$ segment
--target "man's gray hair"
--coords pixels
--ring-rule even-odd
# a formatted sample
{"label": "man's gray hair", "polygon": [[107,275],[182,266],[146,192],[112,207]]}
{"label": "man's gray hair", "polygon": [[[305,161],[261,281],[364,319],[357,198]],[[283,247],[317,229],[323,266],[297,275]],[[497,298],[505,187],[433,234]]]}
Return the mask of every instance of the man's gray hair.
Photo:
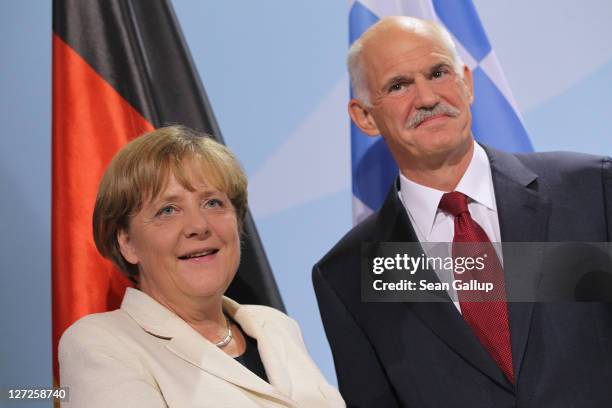
{"label": "man's gray hair", "polygon": [[349,49],[347,59],[347,64],[353,92],[353,97],[370,107],[370,93],[368,87],[365,67],[363,62],[362,53],[364,47],[364,43],[375,31],[388,28],[386,26],[401,26],[407,30],[422,35],[433,35],[440,39],[451,55],[455,72],[461,77],[463,77],[463,62],[457,51],[452,36],[446,28],[437,22],[419,19],[406,16],[397,16],[393,17],[385,17],[371,27],[365,32],[353,43]]}

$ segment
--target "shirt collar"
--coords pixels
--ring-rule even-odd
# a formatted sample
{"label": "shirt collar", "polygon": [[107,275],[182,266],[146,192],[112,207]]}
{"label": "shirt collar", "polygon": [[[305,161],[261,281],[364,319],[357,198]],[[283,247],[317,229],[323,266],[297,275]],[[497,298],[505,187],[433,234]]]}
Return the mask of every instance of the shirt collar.
{"label": "shirt collar", "polygon": [[417,237],[428,237],[432,228],[440,200],[444,192],[418,184],[407,178],[400,172],[400,197],[403,204],[417,233]]}
{"label": "shirt collar", "polygon": [[[402,202],[407,211],[414,226],[418,231],[418,235],[422,237],[428,237],[432,231],[440,200],[445,192],[418,184],[407,178],[400,172],[400,190],[399,195]],[[472,200],[481,204],[488,209],[497,212],[494,195],[491,172],[489,161],[485,151],[480,145],[474,142],[474,152],[469,165],[455,190],[467,195]]]}
{"label": "shirt collar", "polygon": [[491,170],[489,160],[487,155],[483,148],[478,144],[474,142],[474,153],[471,161],[465,173],[459,182],[455,190],[464,194],[476,202],[484,206],[488,209],[496,212],[497,210],[493,188]]}

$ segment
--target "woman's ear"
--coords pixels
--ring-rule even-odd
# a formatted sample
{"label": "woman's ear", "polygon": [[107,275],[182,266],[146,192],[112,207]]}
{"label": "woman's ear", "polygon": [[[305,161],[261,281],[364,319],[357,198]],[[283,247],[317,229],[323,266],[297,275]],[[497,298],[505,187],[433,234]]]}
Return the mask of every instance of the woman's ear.
{"label": "woman's ear", "polygon": [[139,259],[137,255],[133,244],[131,240],[128,232],[122,229],[117,232],[117,240],[119,244],[120,251],[122,255],[129,263],[134,264],[139,263]]}

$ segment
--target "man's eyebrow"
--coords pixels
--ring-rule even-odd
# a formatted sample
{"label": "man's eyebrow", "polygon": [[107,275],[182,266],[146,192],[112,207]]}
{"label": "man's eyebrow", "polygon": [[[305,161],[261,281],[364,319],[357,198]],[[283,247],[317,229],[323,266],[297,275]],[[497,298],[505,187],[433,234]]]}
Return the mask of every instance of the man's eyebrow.
{"label": "man's eyebrow", "polygon": [[430,74],[441,69],[446,68],[452,69],[452,65],[448,63],[443,62],[433,65],[429,70],[429,72]]}
{"label": "man's eyebrow", "polygon": [[[414,82],[414,78],[410,76],[402,75],[396,75],[385,82],[382,88],[383,91],[385,91],[395,84],[400,83],[405,83],[410,84]],[[452,65],[446,62],[441,62],[433,65],[425,70],[423,73],[427,75],[430,75],[436,71],[446,68],[449,69],[453,69]]]}

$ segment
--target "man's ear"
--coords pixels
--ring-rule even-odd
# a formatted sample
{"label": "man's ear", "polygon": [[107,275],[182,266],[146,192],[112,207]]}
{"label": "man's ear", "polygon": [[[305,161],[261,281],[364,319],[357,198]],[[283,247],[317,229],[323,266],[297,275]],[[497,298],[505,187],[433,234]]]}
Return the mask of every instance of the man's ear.
{"label": "man's ear", "polygon": [[464,65],[463,70],[463,81],[465,85],[467,88],[469,95],[469,99],[470,105],[473,103],[474,97],[473,79],[472,72],[468,67],[467,65]]}
{"label": "man's ear", "polygon": [[117,240],[119,244],[119,248],[122,255],[129,263],[134,264],[138,264],[139,260],[132,242],[128,233],[128,232],[122,229],[117,232]]}
{"label": "man's ear", "polygon": [[374,120],[368,107],[360,101],[356,99],[351,99],[348,106],[349,115],[350,115],[353,121],[359,129],[369,136],[376,136],[380,134],[379,130]]}

